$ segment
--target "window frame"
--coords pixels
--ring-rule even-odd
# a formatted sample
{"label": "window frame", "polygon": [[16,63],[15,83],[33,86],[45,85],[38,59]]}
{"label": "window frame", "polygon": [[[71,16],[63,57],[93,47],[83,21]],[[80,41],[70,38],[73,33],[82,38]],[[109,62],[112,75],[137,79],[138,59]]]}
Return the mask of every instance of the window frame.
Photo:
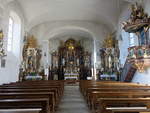
{"label": "window frame", "polygon": [[132,47],[136,45],[135,42],[135,34],[133,33],[129,33],[129,47]]}
{"label": "window frame", "polygon": [[[8,41],[7,41],[7,51],[11,52],[13,48],[13,38],[14,38],[13,35],[14,35],[14,24],[15,23],[14,20],[12,16],[9,16],[9,27],[8,27]],[[10,28],[10,19],[13,22],[11,23],[12,24]],[[10,31],[10,29],[12,30]],[[12,32],[10,33],[10,32]],[[11,35],[10,35],[11,34]]]}

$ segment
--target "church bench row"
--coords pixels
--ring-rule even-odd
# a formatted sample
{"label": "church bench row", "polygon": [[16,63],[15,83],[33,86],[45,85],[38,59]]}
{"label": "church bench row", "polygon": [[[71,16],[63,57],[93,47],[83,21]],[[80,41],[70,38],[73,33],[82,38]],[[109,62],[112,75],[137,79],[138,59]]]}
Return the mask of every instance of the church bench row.
{"label": "church bench row", "polygon": [[[51,107],[51,111],[54,111],[55,107],[57,107],[58,104],[62,95],[64,87],[64,85],[63,81],[58,82],[57,80],[56,83],[50,81],[30,81],[31,82],[27,82],[15,83],[7,84],[0,86],[0,100],[5,98],[6,99],[11,99],[15,97],[15,99],[33,99],[44,98],[48,98],[49,104],[50,109]],[[32,83],[32,82],[33,82],[33,86]]]}
{"label": "church bench row", "polygon": [[39,87],[41,86],[37,87],[30,87],[32,86],[26,87],[21,87],[17,86],[19,87],[12,87],[0,88],[0,92],[3,93],[19,92],[53,92],[54,93],[54,97],[56,102],[57,103],[61,97],[60,91],[56,88],[54,87],[50,87],[44,88],[46,87]]}
{"label": "church bench row", "polygon": [[[132,97],[136,98],[141,97],[150,97],[150,88],[149,86],[141,85],[133,83],[125,83],[117,82],[119,83],[115,82],[108,82],[108,85],[107,82],[93,82],[92,84],[92,81],[80,81],[80,84],[81,91],[83,94],[88,103],[90,108],[91,108],[93,109],[91,110],[95,112],[96,110],[94,106],[98,103],[99,103],[98,99],[102,97],[113,98],[117,97],[118,98],[126,97],[127,98]],[[81,85],[82,84],[84,83],[88,83],[88,85]],[[88,88],[84,88],[84,86],[86,87],[88,86]],[[97,92],[96,91],[98,92],[94,94],[93,92]],[[94,95],[94,101],[93,98],[93,93]],[[120,92],[124,92],[124,94],[122,93]],[[86,91],[87,90],[89,91]]]}
{"label": "church bench row", "polygon": [[55,80],[51,80],[45,81],[47,80],[43,80],[41,81],[30,81],[18,82],[9,84],[5,84],[2,86],[11,86],[15,85],[15,86],[19,85],[20,86],[25,86],[23,85],[27,86],[26,85],[32,86],[30,85],[35,86],[38,84],[38,86],[45,86],[45,83],[47,87],[52,86],[59,86],[60,89],[61,87],[63,91],[64,85],[64,81],[60,81],[59,79],[59,81]]}
{"label": "church bench row", "polygon": [[[47,86],[48,87],[53,86],[57,86],[62,89],[63,92],[64,85],[64,81],[50,80],[47,81],[43,80],[41,81],[27,81],[14,83],[8,84],[4,84],[3,87],[6,86],[14,86],[12,85],[18,86],[16,85],[23,86],[27,86],[25,85],[32,86],[30,85],[35,86],[37,86],[38,83],[38,86],[45,86],[46,87]],[[45,85],[46,83],[46,86]]]}
{"label": "church bench row", "polygon": [[35,98],[33,99],[44,98],[48,98],[49,102],[49,106],[52,112],[53,111],[56,109],[53,107],[57,106],[54,104],[56,103],[54,97],[54,93],[52,92],[21,92],[15,93],[17,92],[13,93],[0,93],[0,99],[13,99],[11,98],[16,99],[24,99],[24,98],[28,99],[32,99]]}
{"label": "church bench row", "polygon": [[128,91],[116,92],[98,92],[94,91],[96,92],[92,92],[92,95],[89,101],[89,105],[93,112],[95,112],[97,108],[97,106],[99,102],[99,98],[138,98],[141,97],[139,98],[143,97],[141,98],[150,97],[150,92],[140,92],[132,91],[126,92]]}
{"label": "church bench row", "polygon": [[0,85],[0,88],[4,89],[2,88],[9,89],[24,89],[28,88],[29,89],[33,89],[38,88],[40,90],[44,89],[47,88],[45,89],[50,88],[52,91],[52,87],[54,91],[55,89],[59,97],[60,96],[63,94],[64,87],[64,85],[63,81],[25,81],[25,82],[9,84],[7,86],[6,84],[1,87]]}
{"label": "church bench row", "polygon": [[122,90],[127,91],[142,91],[140,90],[145,91],[150,91],[150,87],[148,86],[133,86],[127,85],[129,86],[122,86],[121,84],[121,87],[118,83],[117,85],[107,86],[104,87],[100,85],[95,87],[96,86],[91,86],[88,88],[85,89],[87,90],[84,90],[83,94],[86,98],[88,100],[90,93],[94,91],[124,91]]}
{"label": "church bench row", "polygon": [[92,94],[93,96],[94,92],[117,92],[115,93],[122,92],[132,92],[130,91],[139,93],[142,92],[146,92],[150,93],[150,88],[146,88],[142,87],[144,88],[140,88],[136,87],[138,88],[128,87],[115,87],[113,86],[110,88],[111,87],[107,88],[108,87],[104,88],[91,88],[87,89],[85,98],[89,104],[90,97],[91,98],[92,98]]}
{"label": "church bench row", "polygon": [[[22,90],[15,90],[15,92],[18,91],[16,92],[20,91],[18,92],[22,91],[23,91],[23,92],[28,90],[29,89],[26,89]],[[36,91],[32,89],[32,90],[29,91]],[[13,91],[11,90],[9,90],[9,91]],[[40,88],[37,89],[39,90]],[[7,91],[8,93],[8,89]],[[43,83],[43,82],[42,81],[42,83]],[[30,88],[31,90],[31,87]],[[51,90],[52,90],[52,89],[51,88]],[[42,90],[40,90],[40,91],[41,91]]]}
{"label": "church bench row", "polygon": [[[121,107],[130,106],[131,108],[130,110],[126,110],[127,112],[137,112],[137,113],[141,112],[145,112],[150,111],[150,98],[99,98],[99,107],[98,105],[99,110],[98,113],[113,113],[124,112],[125,110],[121,109],[118,108],[117,110],[109,109],[107,108],[116,106],[119,107],[117,106]],[[140,107],[142,106],[146,108],[144,109],[132,109],[133,106],[134,107]]]}
{"label": "church bench row", "polygon": [[110,87],[111,88],[113,86],[118,87],[116,86],[121,87],[121,86],[126,87],[130,87],[128,86],[132,87],[130,86],[135,87],[139,87],[143,88],[141,87],[147,88],[145,87],[150,88],[150,86],[147,86],[135,83],[131,83],[117,82],[112,81],[114,82],[108,81],[109,82],[104,81],[100,82],[93,81],[95,82],[87,81],[80,81],[80,89],[83,94],[86,94],[87,89],[90,88],[100,88],[98,87],[102,88],[105,87],[103,88],[108,87],[106,88]]}
{"label": "church bench row", "polygon": [[87,86],[83,88],[82,92],[85,96],[89,93],[87,92],[90,92],[90,90],[104,90],[102,91],[107,90],[109,90],[113,88],[115,91],[115,89],[119,90],[120,87],[122,91],[122,88],[132,90],[135,88],[136,89],[140,89],[145,90],[143,89],[148,90],[150,89],[150,86],[146,86],[137,84],[133,84],[135,85],[128,83],[119,83],[121,82],[117,83],[113,83],[115,82],[111,83],[109,81],[108,85],[107,83],[102,84],[104,83],[98,82],[93,85],[93,84],[88,85],[90,86],[86,85]]}
{"label": "church bench row", "polygon": [[17,93],[22,92],[24,93],[29,92],[33,92],[37,93],[42,92],[51,92],[52,93],[53,91],[54,95],[54,99],[56,104],[60,103],[59,102],[59,99],[62,98],[58,96],[58,93],[56,88],[33,88],[35,87],[31,88],[28,89],[28,87],[24,88],[23,89],[21,88],[11,89],[13,88],[8,89],[10,88],[2,89],[4,88],[0,89],[0,93],[10,93],[15,92],[15,93],[19,92]]}
{"label": "church bench row", "polygon": [[31,109],[40,108],[43,109],[39,112],[41,113],[50,113],[49,102],[48,98],[37,98],[33,99],[23,98],[24,99],[20,98],[22,99],[0,99],[0,109],[20,109],[25,108],[23,109],[28,108],[26,109],[33,108]]}

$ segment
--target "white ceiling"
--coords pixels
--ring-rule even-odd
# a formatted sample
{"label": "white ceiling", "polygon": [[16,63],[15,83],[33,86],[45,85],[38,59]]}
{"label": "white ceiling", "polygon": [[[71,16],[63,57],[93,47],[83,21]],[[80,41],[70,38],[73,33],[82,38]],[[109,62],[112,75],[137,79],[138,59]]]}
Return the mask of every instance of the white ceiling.
{"label": "white ceiling", "polygon": [[35,25],[48,21],[66,21],[70,20],[81,21],[89,21],[93,22],[102,23],[109,26],[115,26],[117,23],[120,11],[123,6],[127,4],[126,3],[124,0],[16,0],[19,2],[23,9],[26,17],[27,19],[28,24],[34,23]]}

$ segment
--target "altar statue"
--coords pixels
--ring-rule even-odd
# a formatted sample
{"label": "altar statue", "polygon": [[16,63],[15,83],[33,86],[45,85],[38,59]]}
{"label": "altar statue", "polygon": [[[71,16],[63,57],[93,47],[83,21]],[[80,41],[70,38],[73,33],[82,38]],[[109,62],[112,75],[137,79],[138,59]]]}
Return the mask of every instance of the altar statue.
{"label": "altar statue", "polygon": [[3,40],[4,34],[3,36],[3,31],[1,29],[0,34],[0,58],[4,57],[5,56],[6,56],[4,49]]}
{"label": "altar statue", "polygon": [[112,33],[110,35],[109,33],[103,43],[103,46],[100,50],[101,67],[101,73],[102,75],[113,76],[113,75],[117,76],[116,73],[117,73],[119,69],[118,70],[119,66],[119,58],[120,54],[118,46],[118,42],[114,37]]}

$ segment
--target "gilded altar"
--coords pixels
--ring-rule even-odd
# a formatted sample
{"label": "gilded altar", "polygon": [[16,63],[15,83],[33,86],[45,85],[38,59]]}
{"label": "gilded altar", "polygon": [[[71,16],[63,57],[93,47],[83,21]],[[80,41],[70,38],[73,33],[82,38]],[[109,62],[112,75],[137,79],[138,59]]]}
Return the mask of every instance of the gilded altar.
{"label": "gilded altar", "polygon": [[85,71],[82,71],[86,69],[89,70],[90,70],[91,66],[91,54],[88,52],[83,50],[85,49],[81,46],[80,41],[76,41],[76,40],[70,38],[64,42],[61,41],[59,46],[58,51],[56,51],[51,54],[52,56],[52,68],[51,66],[53,73],[54,79],[56,75],[57,77],[58,75],[57,79],[62,80],[73,80],[86,79],[86,76],[89,76],[84,74]]}
{"label": "gilded altar", "polygon": [[20,72],[19,79],[20,81],[27,80],[42,80],[43,78],[43,76],[41,76],[39,71],[40,67],[40,61],[42,54],[41,56],[41,51],[39,47],[38,49],[38,46],[36,38],[33,36],[29,36],[27,39],[27,40],[24,45],[22,54],[23,58],[23,60],[20,68]]}
{"label": "gilded altar", "polygon": [[105,40],[104,40],[102,48],[100,50],[101,67],[99,74],[100,74],[99,76],[100,80],[117,80],[119,73],[120,69],[120,65],[119,60],[120,53],[118,45],[118,41],[115,39],[114,34],[108,34]]}

